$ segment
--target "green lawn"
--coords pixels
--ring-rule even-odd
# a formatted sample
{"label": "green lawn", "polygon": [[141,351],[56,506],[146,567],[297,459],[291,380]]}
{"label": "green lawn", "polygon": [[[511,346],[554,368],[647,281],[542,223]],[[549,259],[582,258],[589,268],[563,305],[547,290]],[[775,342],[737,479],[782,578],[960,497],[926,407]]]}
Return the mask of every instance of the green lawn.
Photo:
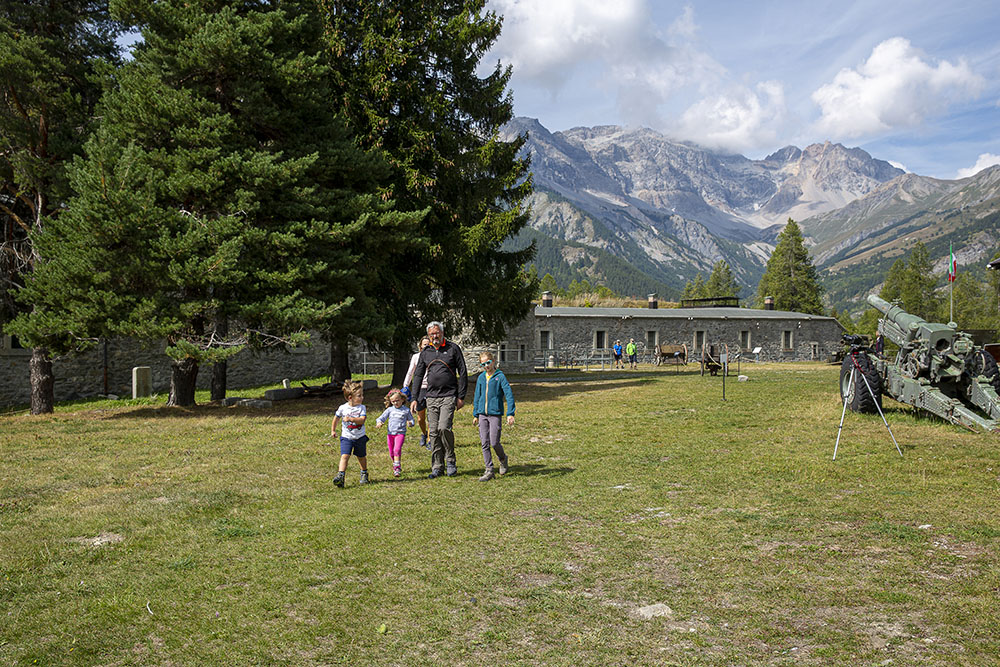
{"label": "green lawn", "polygon": [[[0,416],[0,664],[397,664],[712,665],[785,664],[996,665],[1000,654],[1000,520],[1000,436],[966,432],[886,400],[887,416],[906,457],[900,459],[879,417],[847,414],[837,461],[831,459],[841,413],[835,367],[814,364],[744,365],[749,382],[727,381],[724,403],[720,378],[701,377],[694,369],[514,377],[518,425],[503,432],[513,468],[508,476],[481,484],[482,458],[468,408],[457,413],[458,477],[427,480],[429,458],[411,431],[403,452],[404,477],[393,481],[382,430],[373,435],[369,458],[374,484],[361,488],[353,459],[345,490],[331,485],[337,458],[328,429],[338,400],[308,399],[277,404],[270,410],[210,407],[171,410],[159,404],[76,403],[45,417]],[[381,392],[366,397],[370,413],[381,412]]]}

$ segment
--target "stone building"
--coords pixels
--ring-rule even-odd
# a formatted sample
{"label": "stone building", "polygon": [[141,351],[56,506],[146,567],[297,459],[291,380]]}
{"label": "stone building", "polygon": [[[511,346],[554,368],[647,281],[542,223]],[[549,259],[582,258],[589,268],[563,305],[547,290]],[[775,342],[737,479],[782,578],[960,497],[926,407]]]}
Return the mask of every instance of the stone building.
{"label": "stone building", "polygon": [[751,309],[734,307],[660,308],[652,295],[646,308],[553,307],[550,299],[545,299],[519,324],[508,331],[506,340],[486,346],[467,346],[470,352],[488,347],[497,353],[504,368],[512,372],[527,372],[553,362],[560,364],[569,359],[577,360],[606,358],[615,340],[621,340],[623,345],[631,338],[635,339],[640,356],[648,359],[657,346],[664,344],[687,345],[690,361],[700,357],[703,346],[715,347],[719,353],[725,344],[731,353],[739,350],[743,356],[769,361],[796,361],[825,360],[841,347],[842,326],[832,317],[769,309]]}

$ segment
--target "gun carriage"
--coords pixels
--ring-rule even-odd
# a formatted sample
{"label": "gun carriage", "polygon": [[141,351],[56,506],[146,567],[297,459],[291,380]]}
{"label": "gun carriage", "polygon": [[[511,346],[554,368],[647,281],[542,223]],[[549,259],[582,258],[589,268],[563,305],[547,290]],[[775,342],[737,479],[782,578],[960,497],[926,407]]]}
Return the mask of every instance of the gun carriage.
{"label": "gun carriage", "polygon": [[1000,431],[1000,370],[994,357],[982,347],[975,344],[971,336],[957,329],[955,324],[931,323],[871,294],[867,302],[882,313],[877,332],[899,347],[893,361],[875,352],[861,336],[844,336],[850,350],[843,360],[840,377],[840,397],[854,412],[874,412],[876,405],[880,406],[883,393],[900,402],[925,410],[951,422],[973,429]]}

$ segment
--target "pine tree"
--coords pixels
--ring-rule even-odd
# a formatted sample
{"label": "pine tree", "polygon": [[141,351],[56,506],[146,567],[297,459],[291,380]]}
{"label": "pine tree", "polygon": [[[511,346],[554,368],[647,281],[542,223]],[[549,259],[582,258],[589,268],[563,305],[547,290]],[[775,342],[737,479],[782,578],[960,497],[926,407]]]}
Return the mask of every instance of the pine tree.
{"label": "pine tree", "polygon": [[725,260],[719,260],[714,266],[711,274],[704,287],[705,294],[709,297],[737,297],[741,289],[732,272],[728,264]]}
{"label": "pine tree", "polygon": [[387,173],[383,162],[359,150],[330,107],[329,73],[322,54],[322,27],[311,2],[282,2],[277,9],[257,2],[172,1],[138,6],[131,19],[143,27],[143,44],[119,75],[120,86],[103,102],[104,122],[72,174],[78,195],[70,201],[68,213],[37,238],[46,260],[27,289],[46,309],[22,324],[33,331],[50,331],[63,326],[81,336],[118,335],[149,339],[167,338],[173,369],[169,404],[192,405],[199,363],[221,361],[240,348],[302,342],[308,328],[329,328],[346,317],[378,319],[370,292],[383,257],[405,246],[407,234],[419,217],[385,211],[374,195],[375,183]]}
{"label": "pine tree", "polygon": [[[30,241],[30,234],[39,232],[51,218],[57,217],[70,194],[65,166],[79,153],[92,127],[94,107],[100,96],[103,76],[119,56],[114,41],[118,26],[109,19],[107,1],[63,0],[56,2],[7,2],[0,6],[0,192],[0,326],[33,304],[16,299],[25,279],[38,261],[38,253]],[[54,404],[51,353],[64,346],[66,337],[45,338],[24,334],[22,342],[33,347],[30,365],[31,413],[51,412]]]}
{"label": "pine tree", "polygon": [[706,294],[705,283],[702,276],[699,272],[693,281],[687,282],[680,298],[687,300],[705,298]]}
{"label": "pine tree", "polygon": [[899,296],[904,310],[925,319],[932,320],[937,316],[939,300],[935,291],[937,280],[933,273],[933,266],[927,248],[922,242],[918,241],[910,252],[907,263],[906,276],[901,287]]}
{"label": "pine tree", "polygon": [[908,279],[908,272],[905,260],[899,257],[891,266],[887,274],[886,279],[879,294],[880,297],[890,303],[900,300],[902,295],[903,287]]}
{"label": "pine tree", "polygon": [[402,380],[408,351],[428,319],[448,321],[451,328],[467,325],[478,340],[499,340],[507,326],[524,318],[538,285],[521,268],[533,257],[534,245],[521,250],[503,250],[500,243],[515,236],[528,220],[523,202],[531,190],[527,159],[519,155],[526,137],[508,140],[501,136],[501,127],[512,118],[512,100],[507,88],[511,70],[499,65],[480,77],[480,60],[500,34],[501,18],[484,10],[486,0],[321,0],[328,20],[331,47],[340,82],[338,100],[364,146],[383,151],[394,168],[387,188],[402,210],[428,212],[417,234],[427,245],[396,257],[396,270],[383,276],[383,316],[393,329],[389,337],[378,336],[376,341],[389,345],[399,363],[394,369],[394,383]]}
{"label": "pine tree", "polygon": [[[954,305],[953,313],[955,321],[961,329],[996,329],[995,293],[988,283],[981,281],[968,272],[960,272],[952,286]],[[952,308],[948,300],[941,300],[937,320],[943,322],[948,321]]]}
{"label": "pine tree", "polygon": [[790,219],[779,235],[775,249],[768,262],[757,291],[757,305],[762,308],[765,297],[773,296],[775,309],[822,315],[824,311],[820,298],[820,289],[815,268],[810,258],[798,225],[794,220]]}

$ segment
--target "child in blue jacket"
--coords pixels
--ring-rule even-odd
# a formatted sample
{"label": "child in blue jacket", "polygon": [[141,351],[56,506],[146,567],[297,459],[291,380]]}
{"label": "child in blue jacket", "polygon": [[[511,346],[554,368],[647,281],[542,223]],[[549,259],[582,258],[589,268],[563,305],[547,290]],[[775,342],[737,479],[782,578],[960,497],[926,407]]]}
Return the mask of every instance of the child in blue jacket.
{"label": "child in blue jacket", "polygon": [[508,470],[508,457],[500,441],[504,403],[506,399],[506,421],[509,426],[514,426],[515,402],[510,385],[503,372],[498,369],[492,353],[484,350],[480,355],[480,363],[483,369],[478,378],[474,398],[474,424],[478,425],[482,447],[485,466],[485,472],[480,481],[488,481],[494,478],[494,471],[491,448],[495,451],[499,460],[499,474],[504,475]]}

